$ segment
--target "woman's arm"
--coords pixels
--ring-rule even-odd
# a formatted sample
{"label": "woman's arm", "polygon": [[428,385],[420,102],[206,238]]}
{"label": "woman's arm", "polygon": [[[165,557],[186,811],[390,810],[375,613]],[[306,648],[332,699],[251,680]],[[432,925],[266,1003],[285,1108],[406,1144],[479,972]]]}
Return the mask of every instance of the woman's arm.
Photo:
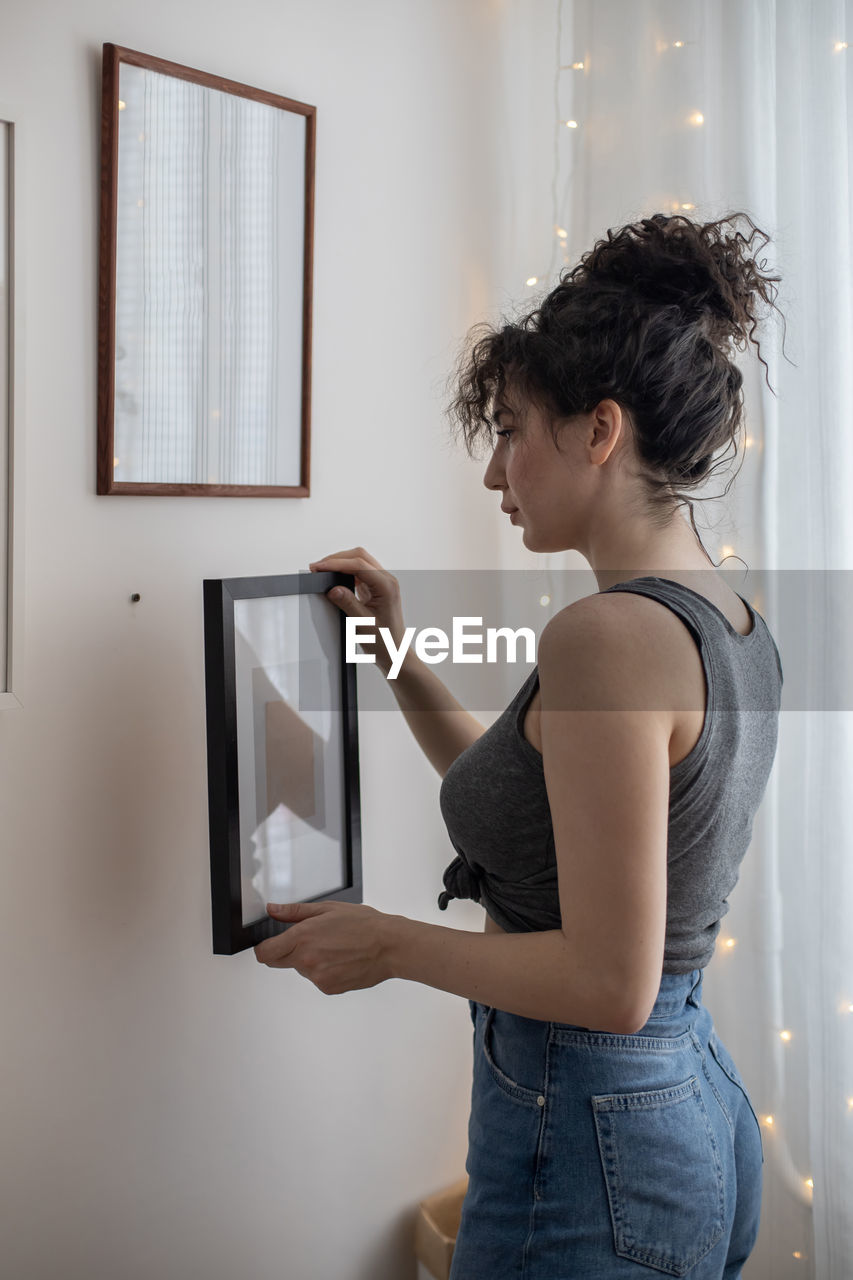
{"label": "woman's arm", "polygon": [[570,1023],[596,1030],[632,1035],[642,1024],[628,1005],[625,987],[613,986],[609,969],[573,947],[561,930],[514,933],[481,933],[464,931],[392,916],[388,927],[390,968],[394,977],[420,982],[528,1018]]}
{"label": "woman's arm", "polygon": [[638,1021],[635,1006],[628,1007],[629,991],[613,979],[613,970],[592,953],[585,954],[558,930],[517,933],[482,933],[453,929],[384,913],[366,905],[331,901],[267,906],[270,915],[292,927],[254,947],[257,960],[271,968],[294,968],[327,995],[371,987],[392,977],[415,981],[525,1017],[571,1023],[601,1031],[632,1034],[646,1020]]}

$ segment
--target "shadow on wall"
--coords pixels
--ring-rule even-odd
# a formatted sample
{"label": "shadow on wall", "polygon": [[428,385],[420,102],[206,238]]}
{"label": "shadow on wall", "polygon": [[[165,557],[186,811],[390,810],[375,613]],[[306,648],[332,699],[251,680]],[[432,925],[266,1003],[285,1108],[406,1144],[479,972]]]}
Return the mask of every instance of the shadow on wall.
{"label": "shadow on wall", "polygon": [[371,1251],[363,1256],[357,1271],[353,1275],[352,1280],[416,1280],[418,1274],[414,1246],[417,1205],[398,1214],[383,1233],[374,1240]]}

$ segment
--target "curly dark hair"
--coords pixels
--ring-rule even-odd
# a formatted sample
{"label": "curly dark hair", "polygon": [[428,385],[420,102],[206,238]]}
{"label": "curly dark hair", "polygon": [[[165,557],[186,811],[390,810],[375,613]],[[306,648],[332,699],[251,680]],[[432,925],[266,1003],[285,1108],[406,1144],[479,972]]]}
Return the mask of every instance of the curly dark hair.
{"label": "curly dark hair", "polygon": [[[708,479],[715,453],[729,445],[738,451],[738,434],[743,422],[742,372],[731,359],[731,346],[743,351],[754,340],[767,378],[767,366],[754,335],[756,294],[773,306],[780,277],[761,274],[751,244],[758,235],[761,249],[770,241],[746,213],[735,213],[703,225],[685,216],[656,213],[597,241],[574,268],[561,273],[558,284],[535,309],[497,328],[484,321],[469,330],[448,385],[452,398],[446,411],[457,432],[460,427],[470,457],[478,441],[493,442],[492,406],[508,387],[545,410],[556,447],[563,420],[591,412],[603,398],[613,398],[629,416],[638,457],[644,465],[641,480],[650,518],[661,528],[685,502],[698,539],[690,492]],[[742,217],[753,230],[747,238],[733,226]],[[727,493],[740,468],[723,490]]]}

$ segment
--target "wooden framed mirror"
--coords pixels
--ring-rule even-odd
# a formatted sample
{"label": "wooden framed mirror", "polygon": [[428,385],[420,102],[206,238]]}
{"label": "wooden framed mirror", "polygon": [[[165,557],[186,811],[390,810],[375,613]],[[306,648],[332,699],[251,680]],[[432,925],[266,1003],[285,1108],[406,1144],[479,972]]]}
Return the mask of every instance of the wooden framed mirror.
{"label": "wooden framed mirror", "polygon": [[313,213],[316,107],[112,44],[103,45],[101,168],[97,493],[104,494],[306,497],[309,493]]}

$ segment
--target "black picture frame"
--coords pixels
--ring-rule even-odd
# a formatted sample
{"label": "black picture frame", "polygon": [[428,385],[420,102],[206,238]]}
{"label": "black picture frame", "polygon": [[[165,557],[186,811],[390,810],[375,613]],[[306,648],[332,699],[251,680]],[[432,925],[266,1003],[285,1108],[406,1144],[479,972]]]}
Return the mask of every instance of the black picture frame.
{"label": "black picture frame", "polygon": [[[337,583],[354,588],[354,576],[335,572],[203,580],[203,593],[212,932],[214,954],[236,954],[290,927],[260,912],[256,880],[269,884],[270,865],[293,869],[302,851],[303,883],[308,883],[323,862],[333,859],[337,824],[341,882],[312,893],[270,897],[271,901],[363,901],[362,884],[356,666],[345,661],[345,614],[324,596]],[[246,851],[273,814],[297,827],[296,841],[278,840],[288,857],[253,858],[260,868],[249,884]],[[277,617],[288,618],[291,637],[298,622],[296,657],[289,660],[291,688],[298,677],[300,712],[273,685],[270,674],[285,671],[269,659],[284,647],[279,638],[284,627],[271,625]],[[324,716],[329,727],[328,752],[316,749],[326,741],[311,725],[312,712]],[[261,656],[246,641],[247,627],[263,635]],[[278,788],[291,802],[273,807]],[[270,773],[270,758],[278,751],[279,767]],[[312,847],[321,851],[312,864]],[[260,819],[250,836],[252,820]]]}

